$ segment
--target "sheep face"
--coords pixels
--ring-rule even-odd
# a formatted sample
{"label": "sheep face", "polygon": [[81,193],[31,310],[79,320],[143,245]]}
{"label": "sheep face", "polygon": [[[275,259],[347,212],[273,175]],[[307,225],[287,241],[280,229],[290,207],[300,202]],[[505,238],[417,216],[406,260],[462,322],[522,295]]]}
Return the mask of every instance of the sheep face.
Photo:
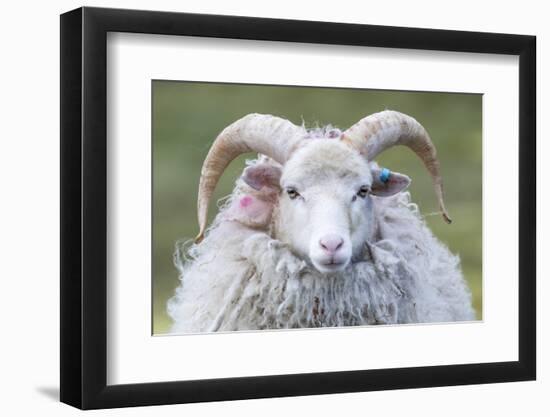
{"label": "sheep face", "polygon": [[355,150],[337,140],[325,139],[311,140],[297,150],[282,168],[261,166],[247,170],[244,180],[256,188],[263,186],[278,188],[279,196],[276,215],[274,219],[274,233],[276,238],[289,245],[296,254],[309,261],[319,272],[328,273],[343,270],[352,260],[361,258],[364,251],[364,245],[373,233],[374,228],[372,195],[383,196],[392,195],[406,188],[410,182],[409,178],[401,174],[392,173],[388,181],[384,183],[379,180],[380,171],[375,164],[371,164]]}

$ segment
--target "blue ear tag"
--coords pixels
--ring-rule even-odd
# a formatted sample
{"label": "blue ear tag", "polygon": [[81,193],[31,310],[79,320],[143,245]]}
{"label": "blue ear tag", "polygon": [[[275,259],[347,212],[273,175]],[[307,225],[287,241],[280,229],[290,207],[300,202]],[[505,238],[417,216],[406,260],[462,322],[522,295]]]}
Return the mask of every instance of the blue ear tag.
{"label": "blue ear tag", "polygon": [[391,173],[391,171],[390,170],[386,168],[382,168],[381,172],[380,173],[379,178],[382,183],[387,183],[389,180]]}

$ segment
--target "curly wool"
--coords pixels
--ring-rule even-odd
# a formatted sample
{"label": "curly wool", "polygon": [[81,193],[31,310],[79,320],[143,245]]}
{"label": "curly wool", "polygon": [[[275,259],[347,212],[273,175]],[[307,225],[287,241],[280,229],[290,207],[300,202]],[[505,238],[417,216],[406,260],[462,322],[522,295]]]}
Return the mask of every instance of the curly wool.
{"label": "curly wool", "polygon": [[172,333],[273,329],[461,321],[474,319],[470,293],[460,271],[459,259],[434,237],[419,214],[416,206],[410,202],[410,193],[404,192],[390,198],[375,198],[374,204],[377,227],[372,241],[365,243],[365,258],[348,266],[344,271],[331,274],[322,274],[302,259],[294,255],[286,245],[270,236],[269,227],[248,227],[231,217],[230,210],[233,201],[243,194],[243,184],[239,181],[235,190],[221,209],[201,245],[178,246],[175,257],[175,264],[180,273],[181,284],[168,304],[168,312],[173,320]]}

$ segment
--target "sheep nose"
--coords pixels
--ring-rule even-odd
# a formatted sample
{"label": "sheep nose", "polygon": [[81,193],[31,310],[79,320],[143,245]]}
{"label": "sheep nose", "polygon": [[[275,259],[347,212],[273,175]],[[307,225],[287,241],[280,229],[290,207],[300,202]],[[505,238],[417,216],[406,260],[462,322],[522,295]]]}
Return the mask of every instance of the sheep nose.
{"label": "sheep nose", "polygon": [[319,241],[320,246],[327,252],[330,254],[334,254],[343,246],[344,240],[339,235],[330,234],[322,237]]}

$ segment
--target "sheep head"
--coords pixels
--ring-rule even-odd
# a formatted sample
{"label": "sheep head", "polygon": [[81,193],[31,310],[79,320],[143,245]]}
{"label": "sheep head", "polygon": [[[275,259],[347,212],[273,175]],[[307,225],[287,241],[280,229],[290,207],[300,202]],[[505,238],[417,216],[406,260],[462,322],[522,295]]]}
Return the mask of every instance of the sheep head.
{"label": "sheep head", "polygon": [[[198,212],[200,231],[196,241],[200,242],[206,227],[206,217],[209,200],[219,178],[230,161],[242,153],[254,151],[270,157],[279,164],[260,163],[246,169],[242,179],[255,190],[267,189],[269,195],[276,195],[277,214],[274,218],[274,231],[276,238],[289,245],[293,251],[312,263],[319,271],[325,273],[344,269],[352,259],[360,257],[373,228],[372,196],[390,196],[403,190],[409,185],[410,179],[405,175],[381,169],[371,162],[375,156],[391,146],[404,145],[413,150],[423,162],[431,175],[444,219],[451,223],[443,202],[441,178],[435,148],[424,128],[412,117],[393,111],[385,111],[364,118],[343,133],[332,131],[325,138],[311,139],[306,130],[283,119],[268,115],[248,115],[224,129],[213,144],[203,165],[199,187]],[[243,201],[243,206],[253,203],[249,200]]]}

